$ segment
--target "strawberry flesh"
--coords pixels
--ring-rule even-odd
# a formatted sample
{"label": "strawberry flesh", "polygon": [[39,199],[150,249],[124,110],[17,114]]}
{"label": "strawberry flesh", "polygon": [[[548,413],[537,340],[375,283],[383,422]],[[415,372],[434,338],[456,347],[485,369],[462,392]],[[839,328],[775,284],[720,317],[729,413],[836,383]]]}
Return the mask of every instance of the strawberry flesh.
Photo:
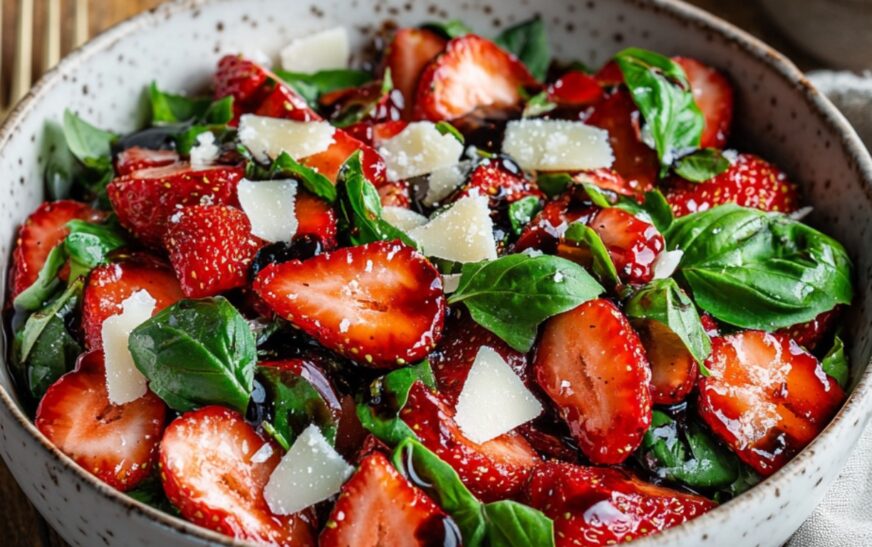
{"label": "strawberry flesh", "polygon": [[385,54],[385,67],[390,70],[391,76],[395,86],[402,94],[404,98],[403,119],[411,119],[420,77],[425,68],[438,54],[444,50],[447,41],[432,31],[418,28],[401,28],[396,33],[391,43],[387,48]]}
{"label": "strawberry flesh", "polygon": [[696,360],[677,336],[660,322],[650,320],[633,322],[651,365],[651,392],[654,405],[672,405],[683,401],[696,384],[699,370]]}
{"label": "strawberry flesh", "polygon": [[180,160],[178,153],[173,150],[155,150],[135,146],[119,152],[115,159],[115,172],[116,176],[120,176],[127,175],[137,170],[157,167],[161,167],[175,163]]}
{"label": "strawberry flesh", "polygon": [[356,151],[361,150],[361,162],[364,174],[368,181],[378,187],[386,181],[386,166],[383,159],[375,149],[355,138],[345,130],[337,129],[334,134],[332,144],[324,151],[301,159],[300,162],[308,167],[316,170],[327,178],[336,183],[340,169],[347,159]]}
{"label": "strawberry flesh", "polygon": [[301,189],[296,196],[294,212],[297,218],[298,226],[294,238],[313,237],[320,242],[322,249],[331,250],[337,246],[337,218],[335,210],[328,202],[312,194]]}
{"label": "strawberry flesh", "polygon": [[653,266],[657,257],[663,250],[665,246],[664,238],[653,225],[636,217],[630,213],[618,208],[610,207],[601,210],[592,218],[589,224],[602,240],[615,266],[622,281],[629,283],[642,284],[649,282],[654,277]]}

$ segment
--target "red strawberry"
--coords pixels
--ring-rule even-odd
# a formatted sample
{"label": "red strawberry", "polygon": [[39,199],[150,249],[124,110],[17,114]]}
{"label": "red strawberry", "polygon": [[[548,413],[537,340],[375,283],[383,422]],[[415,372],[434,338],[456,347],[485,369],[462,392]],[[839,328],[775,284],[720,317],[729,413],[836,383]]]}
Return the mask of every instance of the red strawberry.
{"label": "red strawberry", "polygon": [[404,111],[404,119],[411,119],[418,84],[421,74],[429,62],[435,58],[445,47],[447,41],[430,30],[416,28],[402,28],[397,31],[392,42],[385,51],[385,67],[390,70],[392,79],[396,88],[402,93],[405,102]]}
{"label": "red strawberry", "polygon": [[590,227],[600,236],[622,280],[628,283],[645,284],[653,278],[653,263],[665,246],[664,238],[653,225],[621,209],[611,207],[600,210],[589,222]]}
{"label": "red strawberry", "polygon": [[586,467],[552,461],[541,464],[533,473],[526,489],[526,502],[553,519],[556,547],[599,546],[620,544],[676,526],[694,518],[714,508],[717,504],[705,498],[646,483],[619,469]]}
{"label": "red strawberry", "polygon": [[416,382],[411,389],[407,403],[400,413],[401,419],[416,433],[423,444],[455,469],[464,483],[477,497],[487,502],[513,497],[520,491],[529,473],[540,461],[535,451],[523,437],[514,431],[500,436],[482,444],[478,444],[465,437],[453,419],[454,413],[446,402],[420,382]]}
{"label": "red strawberry", "polygon": [[156,150],[144,148],[136,146],[124,150],[118,153],[115,159],[115,170],[116,176],[126,175],[138,170],[155,167],[161,167],[175,163],[180,160],[177,152],[173,150]]}
{"label": "red strawberry", "polygon": [[236,412],[220,406],[208,406],[182,415],[169,425],[160,444],[161,478],[167,497],[184,518],[196,524],[237,539],[279,546],[309,546],[315,544],[314,532],[308,520],[299,514],[280,516],[272,514],[263,496],[263,489],[281,458],[281,452],[278,446],[261,438],[251,426]]}
{"label": "red strawberry", "polygon": [[690,392],[696,384],[699,369],[697,362],[680,339],[660,322],[652,321],[641,321],[634,324],[651,366],[651,391],[653,403],[659,405],[668,405],[680,403]]}
{"label": "red strawberry", "polygon": [[121,224],[148,246],[158,247],[167,228],[167,219],[181,207],[200,203],[233,204],[237,203],[236,186],[244,175],[243,167],[227,166],[215,166],[198,169],[192,168],[186,161],[166,166],[139,170],[114,179],[107,187],[107,194]]}
{"label": "red strawberry", "polygon": [[248,269],[262,242],[251,234],[251,227],[247,216],[241,210],[224,205],[197,205],[184,208],[171,219],[164,238],[164,244],[185,296],[192,298],[211,296],[247,284]]}
{"label": "red strawberry", "polygon": [[642,195],[636,185],[637,181],[629,181],[625,179],[613,169],[605,168],[601,168],[595,170],[579,172],[573,175],[573,181],[578,184],[592,184],[604,190],[631,197],[638,197]]}
{"label": "red strawberry", "polygon": [[586,222],[596,213],[596,209],[590,204],[582,188],[577,186],[545,203],[542,209],[522,231],[514,247],[514,252],[520,252],[529,248],[540,250],[547,253],[556,253],[557,243],[571,222]]}
{"label": "red strawberry", "polygon": [[574,70],[566,73],[548,86],[546,91],[549,100],[561,106],[583,106],[595,103],[603,97],[603,91],[597,80],[593,77],[580,71]]}
{"label": "red strawberry", "polygon": [[733,113],[733,88],[724,75],[718,71],[694,59],[683,57],[675,57],[672,59],[683,68],[686,74],[697,105],[703,113],[705,120],[700,147],[705,148],[711,147],[723,148],[728,139]]}
{"label": "red strawberry", "polygon": [[384,161],[375,149],[352,137],[348,132],[337,129],[333,136],[333,143],[324,151],[299,160],[303,164],[314,169],[335,183],[340,169],[346,160],[357,150],[361,150],[361,161],[364,174],[371,183],[378,187],[386,181],[386,167]]}
{"label": "red strawberry", "polygon": [[102,352],[95,351],[81,355],[74,371],[65,374],[48,389],[38,406],[34,422],[37,428],[60,450],[102,481],[123,492],[134,488],[151,473],[161,435],[165,425],[167,410],[165,404],[151,392],[136,400],[122,405],[115,405],[108,400],[106,377]]}
{"label": "red strawberry", "polygon": [[146,290],[156,301],[155,314],[185,297],[172,269],[161,261],[148,255],[141,254],[131,256],[115,263],[99,266],[91,271],[84,291],[81,322],[85,340],[85,344],[88,349],[102,349],[102,324],[105,319],[122,312],[122,302],[139,290]]}
{"label": "red strawberry", "polygon": [[378,188],[381,204],[385,207],[389,206],[394,207],[409,208],[411,203],[410,189],[407,181],[392,181],[383,184]]}
{"label": "red strawberry", "polygon": [[297,231],[295,237],[312,236],[319,240],[323,249],[328,250],[335,248],[337,244],[337,219],[335,211],[329,203],[322,199],[303,190],[299,190],[296,196],[295,207],[295,213],[298,223]]}
{"label": "red strawberry", "polygon": [[93,222],[101,222],[105,215],[83,203],[69,200],[51,202],[44,202],[27,218],[20,229],[13,254],[10,286],[11,298],[15,297],[34,283],[48,255],[55,246],[62,242],[69,232],[65,225],[72,220],[77,219]]}
{"label": "red strawberry", "polygon": [[359,86],[341,89],[324,94],[319,99],[319,104],[323,112],[327,112],[326,117],[337,124],[346,119],[350,115],[360,119],[356,124],[375,124],[396,121],[401,121],[404,104],[404,98],[402,92],[397,89],[391,89],[385,92],[383,80],[375,80]]}
{"label": "red strawberry", "polygon": [[826,425],[845,399],[845,393],[837,383],[825,374],[816,358],[786,337],[758,331],[745,331],[735,334],[712,338],[712,353],[705,363],[712,375],[700,379],[698,408],[701,416],[715,434],[725,441],[739,457],[763,476],[771,475],[811,441]]}
{"label": "red strawberry", "polygon": [[616,61],[608,61],[594,76],[595,80],[602,86],[607,87],[611,87],[618,86],[624,83],[623,74]]}
{"label": "red strawberry", "polygon": [[276,82],[255,110],[254,114],[261,116],[288,119],[302,122],[320,120],[320,116],[310,108],[306,101],[288,85],[275,78]]}
{"label": "red strawberry", "polygon": [[489,205],[492,210],[504,209],[507,205],[526,197],[533,196],[539,198],[544,196],[532,181],[528,179],[521,168],[513,161],[505,156],[491,159],[485,159],[479,162],[468,175],[466,184],[455,199],[468,196],[479,195],[487,196],[489,200]]}
{"label": "red strawberry", "polygon": [[220,59],[214,79],[215,97],[220,98],[228,96],[233,96],[236,103],[240,105],[244,104],[255,97],[257,93],[270,77],[269,72],[256,63],[245,58],[240,55],[226,55]]}
{"label": "red strawberry", "polygon": [[449,518],[424,492],[417,488],[398,472],[385,455],[379,452],[372,452],[363,459],[354,475],[344,484],[324,529],[319,537],[319,545],[323,547],[379,547],[389,545],[399,547],[413,547],[425,545],[455,545],[459,543],[454,525]]}
{"label": "red strawberry", "polygon": [[324,346],[352,359],[380,368],[392,368],[423,359],[440,339],[445,311],[445,300],[438,270],[417,251],[398,242],[381,241],[360,246],[343,248],[302,261],[297,260],[269,265],[258,274],[254,284],[255,291],[279,314],[319,341]]}
{"label": "red strawberry", "polygon": [[639,445],[651,422],[650,368],[641,343],[624,315],[607,299],[595,299],[548,320],[543,329],[534,360],[534,371],[538,383],[555,404],[558,412],[567,423],[582,452],[595,464],[617,464],[623,462]]}
{"label": "red strawberry", "polygon": [[745,153],[739,154],[728,170],[702,183],[694,183],[675,177],[671,180],[666,196],[676,216],[681,216],[698,211],[702,211],[726,203],[733,203],[766,211],[777,211],[788,213],[796,210],[799,205],[799,194],[798,187],[787,179],[786,175],[774,166],[754,155]]}
{"label": "red strawberry", "polygon": [[376,123],[372,123],[368,121],[359,122],[344,128],[350,135],[364,143],[371,146],[376,147],[380,146],[383,142],[392,138],[398,134],[407,127],[408,122],[404,120],[390,121]]}
{"label": "red strawberry", "polygon": [[839,306],[826,312],[823,312],[813,319],[807,322],[780,329],[775,333],[782,334],[792,339],[797,343],[810,351],[814,351],[825,336],[832,330],[841,314],[843,308]]}
{"label": "red strawberry", "polygon": [[494,111],[515,109],[521,101],[520,88],[524,86],[536,86],[536,81],[523,64],[513,55],[508,53],[492,42],[476,35],[466,35],[449,41],[444,51],[425,68],[418,83],[414,116],[418,119],[437,121],[458,118],[480,109],[487,110],[490,115]]}

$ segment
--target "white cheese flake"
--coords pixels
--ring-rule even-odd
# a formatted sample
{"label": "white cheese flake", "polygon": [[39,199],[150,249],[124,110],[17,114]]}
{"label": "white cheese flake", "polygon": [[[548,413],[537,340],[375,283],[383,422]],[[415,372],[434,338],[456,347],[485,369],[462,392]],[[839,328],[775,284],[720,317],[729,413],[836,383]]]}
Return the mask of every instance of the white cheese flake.
{"label": "white cheese flake", "polygon": [[461,274],[442,274],[443,286],[443,290],[445,294],[449,294],[454,292],[458,289],[461,277]]}
{"label": "white cheese flake", "polygon": [[465,171],[460,164],[434,170],[427,178],[427,192],[422,201],[426,206],[431,207],[437,204],[450,195],[465,181]]}
{"label": "white cheese flake", "polygon": [[404,231],[408,231],[412,229],[423,225],[427,223],[428,218],[410,209],[394,206],[387,206],[383,208],[382,215],[383,220]]}
{"label": "white cheese flake", "polygon": [[458,200],[449,208],[435,217],[426,224],[408,231],[407,234],[420,245],[427,256],[436,257],[463,263],[497,259],[496,243],[493,233],[493,225],[488,204],[488,198],[484,196],[468,196]]}
{"label": "white cheese flake", "polygon": [[394,137],[384,142],[379,150],[386,164],[388,179],[393,181],[406,179],[430,173],[457,164],[460,157],[463,152],[463,146],[453,135],[440,133],[432,122],[422,121],[411,123]]}
{"label": "white cheese flake", "polygon": [[156,300],[145,290],[138,290],[122,302],[122,312],[107,318],[102,322],[101,331],[105,364],[106,382],[108,397],[112,404],[119,405],[131,402],[147,394],[147,379],[136,367],[128,347],[128,337],[133,330],[151,317],[156,306]]}
{"label": "white cheese flake", "polygon": [[285,71],[310,73],[325,70],[344,69],[348,67],[350,52],[349,38],[346,29],[342,27],[335,27],[293,40],[281,50],[280,55],[282,67]]}
{"label": "white cheese flake", "polygon": [[242,144],[249,149],[256,159],[263,163],[275,158],[285,151],[295,159],[300,159],[325,151],[334,141],[335,128],[328,122],[324,121],[301,122],[297,121],[246,114],[241,116],[238,131],[238,136]]}
{"label": "white cheese flake", "polygon": [[576,121],[560,120],[525,119],[508,122],[502,146],[503,152],[509,155],[524,169],[549,171],[568,170],[584,170],[610,167],[615,159],[605,130]]}
{"label": "white cheese flake", "polygon": [[196,142],[190,151],[190,163],[195,169],[206,167],[214,163],[219,156],[220,150],[215,141],[215,136],[210,130],[197,136]]}
{"label": "white cheese flake", "polygon": [[653,279],[665,279],[670,277],[676,270],[684,254],[682,250],[664,251],[657,255],[653,264]]}
{"label": "white cheese flake", "polygon": [[297,181],[290,179],[251,181],[243,178],[238,185],[238,197],[242,208],[249,220],[252,228],[252,234],[264,240],[271,242],[289,242],[296,233],[298,228],[298,221],[295,211],[296,198],[298,186]]}

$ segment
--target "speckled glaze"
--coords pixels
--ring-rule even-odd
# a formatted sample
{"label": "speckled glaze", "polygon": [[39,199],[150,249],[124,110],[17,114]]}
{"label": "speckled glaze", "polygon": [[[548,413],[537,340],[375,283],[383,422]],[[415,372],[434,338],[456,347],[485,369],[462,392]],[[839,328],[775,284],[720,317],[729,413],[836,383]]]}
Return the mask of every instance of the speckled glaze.
{"label": "speckled glaze", "polygon": [[[221,52],[259,50],[274,53],[292,37],[340,24],[348,27],[356,44],[361,46],[385,20],[408,25],[435,18],[459,18],[485,34],[540,12],[548,24],[556,55],[599,66],[617,50],[632,44],[672,54],[689,54],[728,72],[737,88],[737,132],[754,149],[780,165],[801,184],[809,202],[816,208],[810,220],[843,242],[856,260],[857,302],[846,323],[854,372],[853,393],[840,413],[816,441],[780,471],[744,495],[686,525],[633,544],[643,546],[780,546],[808,515],[837,474],[870,417],[870,373],[867,369],[872,345],[872,160],[846,122],[788,61],[753,38],[703,12],[671,0],[486,0],[425,2],[394,0],[297,0],[179,0],[139,16],[104,33],[73,54],[43,78],[7,120],[0,133],[0,280],[4,287],[8,260],[18,224],[41,202],[43,161],[40,142],[45,119],[58,120],[67,106],[97,125],[123,131],[134,129],[144,86],[154,78],[171,91],[191,91],[204,88]],[[32,502],[69,543],[82,546],[120,545],[234,545],[228,539],[157,512],[102,485],[47,443],[17,406],[5,366],[0,366],[0,454]]]}

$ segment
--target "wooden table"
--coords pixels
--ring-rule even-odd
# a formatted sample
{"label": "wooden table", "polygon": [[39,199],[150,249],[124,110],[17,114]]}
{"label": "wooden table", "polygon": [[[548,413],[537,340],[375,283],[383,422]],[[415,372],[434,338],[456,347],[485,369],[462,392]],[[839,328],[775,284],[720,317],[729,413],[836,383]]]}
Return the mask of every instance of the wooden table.
{"label": "wooden table", "polygon": [[[45,522],[26,499],[4,465],[0,461],[0,514],[0,543],[6,547],[63,547],[67,545]],[[692,3],[726,19],[754,34],[763,37],[771,45],[786,54],[803,69],[817,68],[821,64],[790,45],[767,20],[760,8],[753,2],[724,2],[720,0],[691,0]],[[111,25],[140,11],[159,4],[160,0],[90,0],[90,30],[92,36]],[[3,52],[9,52],[14,47],[13,34],[14,30],[13,23],[18,0],[3,0],[4,24],[3,32],[4,43]],[[8,62],[4,59],[4,75],[8,73],[6,69]],[[71,45],[64,43],[65,52]],[[39,6],[35,18],[39,20]],[[38,6],[43,2],[36,1]]]}

